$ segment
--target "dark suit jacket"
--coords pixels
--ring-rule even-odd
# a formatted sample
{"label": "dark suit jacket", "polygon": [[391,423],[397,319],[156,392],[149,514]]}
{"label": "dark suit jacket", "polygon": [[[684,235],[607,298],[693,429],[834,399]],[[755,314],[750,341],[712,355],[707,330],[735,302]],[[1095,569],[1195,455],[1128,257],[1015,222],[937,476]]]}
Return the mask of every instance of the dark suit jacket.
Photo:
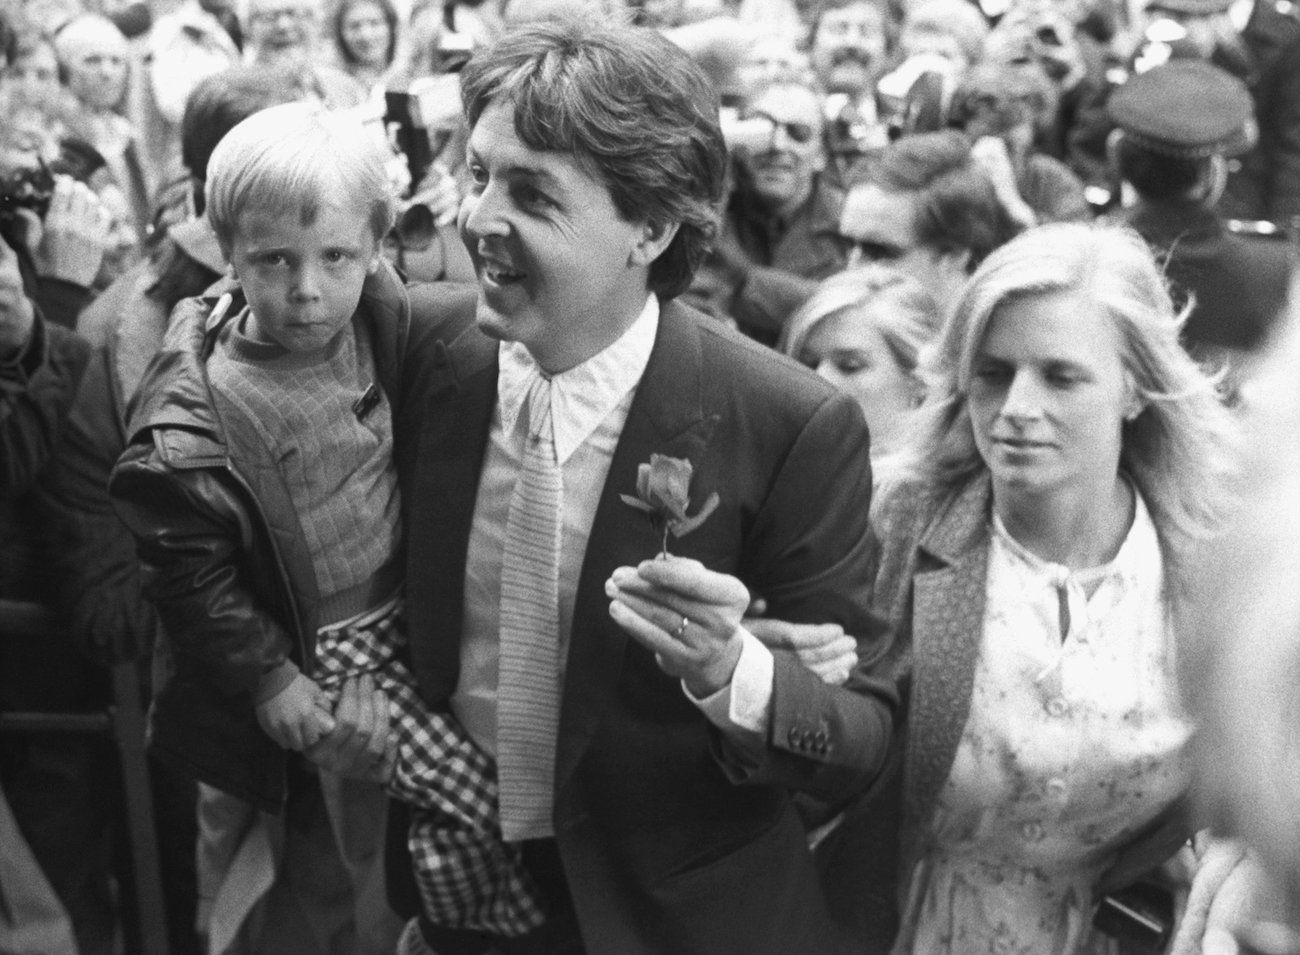
{"label": "dark suit jacket", "polygon": [[[554,818],[557,841],[587,948],[593,953],[780,953],[833,951],[829,922],[787,786],[841,799],[869,784],[886,758],[896,700],[893,683],[876,671],[889,640],[868,607],[876,548],[867,523],[871,481],[866,431],[859,407],[800,369],[682,305],[664,305],[658,337],[618,444],[591,530],[577,593],[559,728]],[[721,737],[648,652],[612,623],[602,585],[614,568],[654,556],[659,542],[644,516],[618,499],[635,488],[637,469],[653,452],[687,458],[694,464],[693,500],[718,491],[722,505],[697,531],[674,542],[673,551],[738,576],[769,601],[772,615],[795,621],[837,621],[859,638],[861,664],[847,687],[829,688],[789,657],[777,658],[771,731],[765,745],[744,750]],[[475,497],[496,395],[498,344],[467,325],[473,297],[443,290],[427,301],[413,292],[413,312],[435,314],[433,326],[416,325],[397,436],[407,522],[408,602],[413,668],[427,702],[444,708],[458,678],[465,561]]]}
{"label": "dark suit jacket", "polygon": [[1162,262],[1179,304],[1191,294],[1195,303],[1183,329],[1184,340],[1194,348],[1247,352],[1258,351],[1275,328],[1286,301],[1292,267],[1291,251],[1284,239],[1235,235],[1215,212],[1190,199],[1159,202],[1141,202],[1123,213],[1123,220],[1143,236]]}

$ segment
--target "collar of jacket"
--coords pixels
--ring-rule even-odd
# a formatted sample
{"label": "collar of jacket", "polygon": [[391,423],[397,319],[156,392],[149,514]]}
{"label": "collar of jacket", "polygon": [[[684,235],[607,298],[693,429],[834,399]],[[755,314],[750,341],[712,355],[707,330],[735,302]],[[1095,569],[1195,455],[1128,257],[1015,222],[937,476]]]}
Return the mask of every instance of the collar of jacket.
{"label": "collar of jacket", "polygon": [[[175,309],[161,347],[132,399],[127,412],[127,439],[133,443],[152,430],[157,448],[164,461],[172,467],[204,467],[225,463],[227,456],[226,439],[211,398],[205,364],[223,327],[241,312],[246,302],[238,284],[227,278],[213,285],[203,296],[182,301]],[[400,362],[409,332],[410,307],[402,282],[391,265],[382,261],[378,270],[366,280],[358,307],[373,334],[376,365],[382,385],[390,396],[400,393]],[[216,303],[225,292],[232,295],[232,303],[218,322],[209,321]]]}

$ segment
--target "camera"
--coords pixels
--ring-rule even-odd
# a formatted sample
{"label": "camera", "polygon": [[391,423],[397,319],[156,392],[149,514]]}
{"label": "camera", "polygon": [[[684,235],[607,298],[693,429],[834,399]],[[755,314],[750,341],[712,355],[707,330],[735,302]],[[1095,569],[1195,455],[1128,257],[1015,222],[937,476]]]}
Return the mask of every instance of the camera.
{"label": "camera", "polygon": [[61,141],[59,155],[51,162],[39,160],[37,166],[12,169],[0,175],[0,222],[12,222],[20,210],[29,210],[43,220],[48,211],[55,187],[57,174],[67,175],[86,183],[105,163],[103,156],[88,143],[81,139],[70,137]]}

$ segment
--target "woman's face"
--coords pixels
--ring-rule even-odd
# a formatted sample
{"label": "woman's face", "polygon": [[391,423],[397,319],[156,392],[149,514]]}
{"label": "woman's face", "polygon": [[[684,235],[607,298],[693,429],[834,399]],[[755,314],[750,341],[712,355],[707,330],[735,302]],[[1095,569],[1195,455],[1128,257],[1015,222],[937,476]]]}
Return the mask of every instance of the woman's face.
{"label": "woman's face", "polygon": [[53,97],[59,86],[57,58],[53,49],[48,43],[39,43],[27,52],[16,57],[5,73],[5,82],[26,89],[36,95]]}
{"label": "woman's face", "polygon": [[845,309],[829,316],[818,323],[807,337],[798,359],[837,388],[854,398],[862,408],[871,434],[873,451],[884,451],[900,437],[907,412],[915,405],[919,389],[914,379],[898,362],[880,330],[880,310],[889,307],[886,302]]}
{"label": "woman's face", "polygon": [[1118,473],[1122,422],[1141,408],[1121,358],[1123,344],[1117,324],[1090,298],[1078,292],[1058,292],[1011,299],[995,310],[973,362],[969,398],[969,413],[977,449],[993,476],[995,500],[1007,504],[1012,497],[1041,502],[1057,495],[1090,496],[1110,491]]}
{"label": "woman's face", "polygon": [[342,41],[345,47],[362,65],[381,68],[388,65],[388,53],[391,41],[391,32],[381,7],[377,4],[362,2],[352,5],[344,14],[340,25]]}

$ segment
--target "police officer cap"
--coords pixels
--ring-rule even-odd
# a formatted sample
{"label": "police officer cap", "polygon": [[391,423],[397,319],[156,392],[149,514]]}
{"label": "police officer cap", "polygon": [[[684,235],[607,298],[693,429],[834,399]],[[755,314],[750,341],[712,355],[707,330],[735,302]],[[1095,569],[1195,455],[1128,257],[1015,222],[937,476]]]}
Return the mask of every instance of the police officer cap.
{"label": "police officer cap", "polygon": [[1231,7],[1233,0],[1149,0],[1145,8],[1152,12],[1166,11],[1197,16],[1206,16],[1225,12]]}
{"label": "police officer cap", "polygon": [[1250,148],[1257,138],[1252,101],[1245,85],[1229,73],[1205,61],[1189,59],[1175,59],[1132,76],[1111,94],[1108,105],[1110,116],[1131,142],[1150,151],[1177,158],[1194,159],[1217,155],[1236,155]]}

